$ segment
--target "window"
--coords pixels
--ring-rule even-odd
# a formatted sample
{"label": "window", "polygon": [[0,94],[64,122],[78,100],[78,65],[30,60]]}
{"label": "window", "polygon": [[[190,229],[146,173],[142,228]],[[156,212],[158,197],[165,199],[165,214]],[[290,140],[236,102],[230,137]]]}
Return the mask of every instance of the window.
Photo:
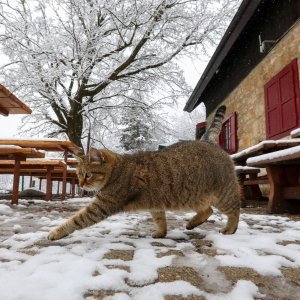
{"label": "window", "polygon": [[235,153],[238,149],[237,130],[237,113],[235,112],[229,116],[223,123],[221,132],[219,136],[219,143],[220,147],[230,154],[231,154]]}
{"label": "window", "polygon": [[196,140],[200,140],[202,136],[205,132],[206,128],[206,122],[203,122],[196,124],[196,133],[195,138]]}
{"label": "window", "polygon": [[297,59],[295,59],[285,67],[264,86],[265,98],[266,129],[267,138],[277,139],[288,135],[291,130],[298,127],[300,124],[299,88]]}

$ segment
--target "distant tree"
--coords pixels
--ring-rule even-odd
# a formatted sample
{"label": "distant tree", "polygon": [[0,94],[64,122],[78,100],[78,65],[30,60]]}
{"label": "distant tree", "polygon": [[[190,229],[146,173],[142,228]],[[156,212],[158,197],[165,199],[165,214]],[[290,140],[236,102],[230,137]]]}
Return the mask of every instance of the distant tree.
{"label": "distant tree", "polygon": [[[172,102],[180,94],[187,94],[189,90],[182,75],[182,71],[174,61],[175,57],[186,55],[195,56],[205,52],[208,45],[216,43],[236,8],[238,0],[145,0],[141,1],[131,0],[12,0],[0,0],[0,43],[3,53],[9,57],[10,62],[1,68],[0,76],[10,88],[28,102],[34,112],[27,124],[35,132],[55,136],[64,135],[81,147],[86,128],[86,119],[91,115],[104,119],[113,110],[122,108],[125,102],[139,107],[142,94],[142,106],[146,105],[149,110],[158,105]],[[155,93],[159,88],[159,95]]]}
{"label": "distant tree", "polygon": [[122,147],[127,151],[141,150],[145,150],[150,147],[152,140],[151,129],[146,117],[143,113],[136,108],[131,108],[126,110],[123,116],[121,124],[124,127],[121,129],[121,133],[120,142]]}

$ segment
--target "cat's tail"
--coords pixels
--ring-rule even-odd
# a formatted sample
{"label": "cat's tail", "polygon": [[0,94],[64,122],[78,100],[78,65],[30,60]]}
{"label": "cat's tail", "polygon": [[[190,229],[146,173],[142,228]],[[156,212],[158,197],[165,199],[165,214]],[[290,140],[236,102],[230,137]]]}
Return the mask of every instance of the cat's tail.
{"label": "cat's tail", "polygon": [[213,120],[210,125],[206,130],[202,137],[201,138],[202,141],[206,141],[216,143],[218,137],[220,133],[222,128],[222,124],[225,114],[226,110],[226,106],[224,105],[223,105],[219,107],[216,112]]}

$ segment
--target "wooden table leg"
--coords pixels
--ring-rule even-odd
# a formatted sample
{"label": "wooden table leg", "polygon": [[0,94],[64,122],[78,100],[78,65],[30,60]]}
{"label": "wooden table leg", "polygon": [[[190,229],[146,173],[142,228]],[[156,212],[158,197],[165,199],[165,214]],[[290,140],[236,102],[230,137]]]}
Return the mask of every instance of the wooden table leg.
{"label": "wooden table leg", "polygon": [[66,189],[67,173],[67,158],[68,152],[66,149],[64,152],[64,162],[66,163],[66,167],[63,171],[63,175],[62,188],[62,193],[61,200],[65,200],[66,194]]}
{"label": "wooden table leg", "polygon": [[33,187],[32,186],[32,174],[30,174],[30,177],[29,188]]}
{"label": "wooden table leg", "polygon": [[76,197],[75,196],[75,177],[72,177],[72,184],[71,182],[72,186],[72,198]]}
{"label": "wooden table leg", "polygon": [[52,189],[51,172],[52,168],[51,167],[47,167],[46,182],[46,201],[50,201],[51,199],[52,193]]}
{"label": "wooden table leg", "polygon": [[14,171],[13,184],[13,191],[12,200],[12,204],[18,204],[19,192],[20,173],[20,161],[19,159],[15,159]]}
{"label": "wooden table leg", "polygon": [[246,175],[244,174],[238,174],[238,178],[241,192],[241,207],[245,207],[246,206],[245,191],[244,182],[246,178]]}
{"label": "wooden table leg", "polygon": [[[262,198],[262,194],[260,188],[258,184],[254,184],[254,185],[249,186],[251,193],[251,197],[256,200],[261,200]],[[256,173],[252,174],[249,174],[249,179],[252,180],[257,180],[258,177]]]}
{"label": "wooden table leg", "polygon": [[[292,166],[270,166],[266,168],[270,184],[270,193],[268,205],[268,213],[286,213],[284,212],[292,213],[300,213],[300,206],[299,199],[300,201],[300,196],[297,192],[297,189],[300,169]],[[290,196],[289,198],[290,191],[296,191],[295,197]],[[297,200],[291,200],[295,198]]]}
{"label": "wooden table leg", "polygon": [[59,195],[60,187],[60,181],[57,181],[57,195]]}

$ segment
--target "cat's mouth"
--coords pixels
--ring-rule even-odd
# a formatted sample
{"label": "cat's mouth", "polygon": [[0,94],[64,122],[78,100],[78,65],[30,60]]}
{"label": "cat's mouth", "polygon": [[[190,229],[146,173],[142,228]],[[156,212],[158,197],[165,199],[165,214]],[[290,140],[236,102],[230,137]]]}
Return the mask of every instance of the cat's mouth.
{"label": "cat's mouth", "polygon": [[89,186],[85,185],[81,188],[87,191],[97,191],[101,188],[98,188],[94,186]]}

